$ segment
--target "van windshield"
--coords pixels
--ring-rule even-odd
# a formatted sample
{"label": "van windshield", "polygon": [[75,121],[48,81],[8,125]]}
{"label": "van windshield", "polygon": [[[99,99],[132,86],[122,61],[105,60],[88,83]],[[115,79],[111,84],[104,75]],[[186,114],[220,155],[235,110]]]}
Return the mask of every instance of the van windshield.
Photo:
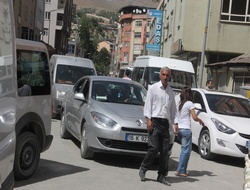
{"label": "van windshield", "polygon": [[[175,89],[178,90],[187,85],[193,88],[197,87],[196,84],[195,79],[195,75],[192,73],[181,71],[171,69],[171,77],[169,81],[169,85],[175,90]],[[159,78],[160,70],[162,68],[153,67],[149,67],[149,85],[151,85],[159,81],[161,79]]]}
{"label": "van windshield", "polygon": [[82,77],[89,75],[95,75],[95,72],[93,68],[89,68],[77,66],[67,65],[60,65],[60,63],[57,67],[56,78],[56,83],[62,84],[66,84],[73,85]]}

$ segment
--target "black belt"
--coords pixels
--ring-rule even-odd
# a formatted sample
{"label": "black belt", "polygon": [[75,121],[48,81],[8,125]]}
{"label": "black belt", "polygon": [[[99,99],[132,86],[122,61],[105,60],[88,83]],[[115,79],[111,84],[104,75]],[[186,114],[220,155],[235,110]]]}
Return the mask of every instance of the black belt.
{"label": "black belt", "polygon": [[153,117],[150,119],[153,119],[159,121],[165,122],[169,120],[165,118],[161,118]]}

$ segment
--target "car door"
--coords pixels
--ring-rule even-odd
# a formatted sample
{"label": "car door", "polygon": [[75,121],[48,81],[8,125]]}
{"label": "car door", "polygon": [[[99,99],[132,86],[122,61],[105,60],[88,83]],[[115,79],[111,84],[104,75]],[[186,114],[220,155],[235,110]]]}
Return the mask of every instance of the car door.
{"label": "car door", "polygon": [[[198,140],[200,132],[202,128],[200,124],[192,119],[191,120],[191,125],[192,135],[192,139],[193,143],[197,145],[198,144]],[[200,92],[194,90],[193,92],[194,98],[194,103],[199,103],[201,105],[202,109],[206,110],[205,109],[205,107],[203,99],[201,94],[200,93]],[[201,110],[199,110],[195,109],[195,111],[198,117],[199,117],[199,116],[201,112]]]}
{"label": "car door", "polygon": [[65,104],[65,120],[67,124],[68,128],[69,131],[77,138],[79,138],[78,130],[77,129],[79,126],[79,120],[80,120],[79,116],[79,112],[77,108],[83,102],[80,100],[75,99],[75,94],[77,93],[81,93],[86,79],[82,79],[76,83],[74,87],[69,93],[65,101],[66,101]]}
{"label": "car door", "polygon": [[85,107],[87,107],[88,103],[89,87],[89,83],[90,85],[89,78],[88,80],[87,78],[82,81],[82,86],[79,92],[83,94],[85,99],[85,101],[74,98],[73,100],[72,111],[73,109],[72,114],[74,114],[75,119],[74,123],[75,127],[74,128],[74,132],[79,139],[80,141],[81,135],[81,128],[83,117]]}

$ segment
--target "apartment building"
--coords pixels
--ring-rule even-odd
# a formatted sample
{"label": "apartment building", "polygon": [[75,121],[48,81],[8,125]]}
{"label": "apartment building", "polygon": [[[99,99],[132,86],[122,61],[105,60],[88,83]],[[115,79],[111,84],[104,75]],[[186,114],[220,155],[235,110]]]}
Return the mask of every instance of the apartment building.
{"label": "apartment building", "polygon": [[[179,59],[191,61],[195,69],[197,76],[197,82],[201,79],[202,83],[201,87],[204,87],[207,79],[213,79],[214,86],[216,89],[230,92],[239,92],[240,86],[250,86],[250,63],[240,63],[231,65],[220,63],[250,51],[250,33],[249,29],[250,21],[250,0],[239,1],[237,0],[190,0],[186,1],[182,0],[161,0],[157,9],[163,10],[163,23],[161,47],[160,56],[165,57],[171,57]],[[199,68],[201,64],[203,67]]]}
{"label": "apartment building", "polygon": [[72,17],[72,13],[75,12],[76,6],[73,5],[73,0],[45,0],[45,6],[44,23],[44,27],[43,32],[40,39],[54,48],[56,49],[56,53],[65,55],[68,51],[68,38],[70,38],[71,27]]}
{"label": "apartment building", "polygon": [[40,41],[40,37],[41,33],[43,30],[44,10],[45,1],[39,0],[41,1],[31,0],[15,0],[14,2],[13,0],[14,11],[15,25],[16,37],[19,38],[31,40],[36,41]]}
{"label": "apartment building", "polygon": [[142,54],[144,50],[148,35],[148,24],[150,19],[147,14],[147,7],[133,6],[127,6],[125,7],[124,7],[119,10],[120,15],[119,24],[120,22],[120,27],[118,31],[119,32],[118,51],[117,59],[118,71],[121,66],[122,66],[126,65],[131,66],[133,63],[136,57]]}

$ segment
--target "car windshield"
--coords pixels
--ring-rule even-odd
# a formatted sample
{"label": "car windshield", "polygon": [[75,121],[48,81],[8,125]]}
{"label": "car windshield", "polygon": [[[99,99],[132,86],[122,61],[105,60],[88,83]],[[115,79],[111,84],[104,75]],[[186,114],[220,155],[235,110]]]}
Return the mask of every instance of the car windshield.
{"label": "car windshield", "polygon": [[241,98],[231,96],[219,95],[215,95],[207,94],[206,96],[210,110],[216,113],[221,114],[234,116],[243,117],[250,117],[250,105],[249,100]]}
{"label": "car windshield", "polygon": [[116,103],[126,104],[141,105],[143,106],[145,101],[147,91],[141,85],[126,83],[110,81],[94,81],[92,87],[92,91],[91,95],[92,99],[103,102]]}
{"label": "car windshield", "polygon": [[[195,76],[194,74],[182,71],[180,71],[172,69],[171,72],[171,77],[169,81],[169,85],[175,90],[176,89],[183,89],[181,88],[187,85],[193,88],[195,88],[196,87]],[[153,67],[149,69],[150,74],[149,81],[150,79],[149,84],[153,84],[159,81],[161,79],[159,78],[160,70],[162,68]]]}
{"label": "car windshield", "polygon": [[65,65],[59,65],[57,66],[56,79],[56,83],[64,84],[68,84],[73,85],[82,77],[89,75],[95,75],[95,73],[94,69],[90,68],[77,66]]}

